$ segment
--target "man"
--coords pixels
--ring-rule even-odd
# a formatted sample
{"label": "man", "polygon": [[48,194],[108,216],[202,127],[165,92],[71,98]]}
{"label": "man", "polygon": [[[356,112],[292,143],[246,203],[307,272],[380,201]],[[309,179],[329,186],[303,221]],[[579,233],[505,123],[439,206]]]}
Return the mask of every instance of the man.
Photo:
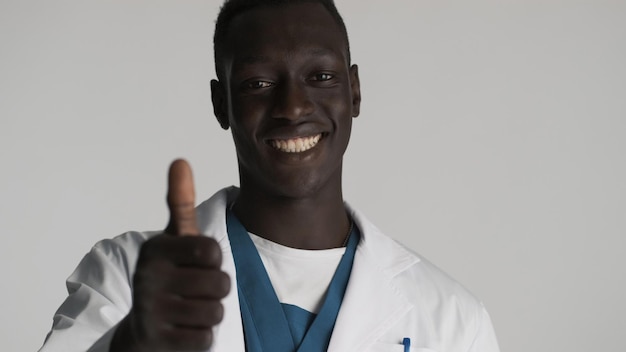
{"label": "man", "polygon": [[343,203],[341,181],[343,156],[349,141],[352,119],[358,116],[361,100],[358,67],[351,64],[346,29],[332,1],[227,0],[216,23],[215,58],[218,80],[211,82],[214,112],[222,128],[231,130],[236,147],[241,187],[225,189],[194,209],[193,182],[188,164],[180,159],[170,167],[168,201],[171,217],[164,233],[129,233],[96,245],[68,280],[69,296],[55,316],[54,325],[41,351],[290,351],[400,351],[491,352],[499,350],[488,315],[480,302],[435,267],[381,233],[359,213]]}

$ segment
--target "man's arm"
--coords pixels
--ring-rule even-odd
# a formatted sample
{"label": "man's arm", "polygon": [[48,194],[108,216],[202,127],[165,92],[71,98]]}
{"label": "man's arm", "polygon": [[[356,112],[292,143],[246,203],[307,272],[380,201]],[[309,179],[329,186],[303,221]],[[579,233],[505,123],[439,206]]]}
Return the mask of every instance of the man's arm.
{"label": "man's arm", "polygon": [[[102,249],[97,246],[86,256],[68,281],[69,296],[56,314],[53,328],[40,352],[107,352],[173,351],[177,350],[206,351],[211,345],[213,327],[220,322],[223,316],[223,309],[220,300],[228,294],[230,287],[230,280],[227,274],[221,271],[221,249],[214,239],[200,235],[196,225],[194,192],[190,166],[180,159],[171,165],[169,177],[168,204],[171,215],[169,224],[165,232],[152,237],[145,241],[131,241],[130,245]],[[114,241],[102,241],[110,244]]]}
{"label": "man's arm", "polygon": [[132,304],[132,294],[129,279],[135,262],[138,249],[150,234],[134,232],[129,232],[111,240],[105,240],[98,243],[85,256],[67,280],[68,296],[54,315],[52,328],[39,352],[70,352],[77,351],[106,352],[112,335],[112,330],[128,312]]}

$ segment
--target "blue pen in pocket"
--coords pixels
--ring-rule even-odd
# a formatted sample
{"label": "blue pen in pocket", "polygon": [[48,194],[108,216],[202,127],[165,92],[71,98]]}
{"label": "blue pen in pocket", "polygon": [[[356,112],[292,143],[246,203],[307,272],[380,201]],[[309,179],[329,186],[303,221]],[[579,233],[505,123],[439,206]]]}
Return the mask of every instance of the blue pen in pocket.
{"label": "blue pen in pocket", "polygon": [[402,343],[404,347],[404,352],[410,352],[410,347],[411,343],[410,338],[406,337],[405,336]]}

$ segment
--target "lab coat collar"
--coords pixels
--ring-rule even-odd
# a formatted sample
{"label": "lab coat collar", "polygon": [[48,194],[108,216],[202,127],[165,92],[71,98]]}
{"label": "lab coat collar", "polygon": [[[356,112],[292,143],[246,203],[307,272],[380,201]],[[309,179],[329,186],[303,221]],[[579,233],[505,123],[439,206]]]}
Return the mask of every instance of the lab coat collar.
{"label": "lab coat collar", "polygon": [[[418,262],[419,258],[404,247],[386,236],[360,213],[346,203],[346,207],[360,230],[361,238],[354,260],[353,268],[342,304],[331,339],[328,351],[339,351],[344,352],[365,350],[378,339],[414,307],[393,282],[395,276]],[[221,268],[233,278],[237,276],[226,229],[226,207],[233,202],[239,191],[237,187],[227,187],[197,207],[199,231],[216,239],[224,254]],[[244,340],[238,296],[233,279],[233,286],[229,294],[222,302],[225,312],[223,320],[214,331],[215,336],[213,351],[245,351]]]}
{"label": "lab coat collar", "polygon": [[396,286],[393,280],[395,276],[418,262],[419,258],[399,244],[386,236],[360,213],[346,204],[346,206],[355,222],[361,231],[362,236],[355,257],[350,279],[331,339],[328,351],[365,351],[413,308],[414,308],[402,291]]}

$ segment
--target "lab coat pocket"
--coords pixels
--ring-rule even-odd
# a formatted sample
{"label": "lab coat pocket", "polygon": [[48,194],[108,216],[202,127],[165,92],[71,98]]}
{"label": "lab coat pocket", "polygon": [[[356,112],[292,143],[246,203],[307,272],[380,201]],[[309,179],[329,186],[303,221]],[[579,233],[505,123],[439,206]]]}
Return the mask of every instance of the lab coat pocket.
{"label": "lab coat pocket", "polygon": [[[383,343],[375,343],[367,352],[405,352],[405,348],[403,344]],[[433,349],[417,347],[410,347],[407,351],[414,352],[439,352]]]}

